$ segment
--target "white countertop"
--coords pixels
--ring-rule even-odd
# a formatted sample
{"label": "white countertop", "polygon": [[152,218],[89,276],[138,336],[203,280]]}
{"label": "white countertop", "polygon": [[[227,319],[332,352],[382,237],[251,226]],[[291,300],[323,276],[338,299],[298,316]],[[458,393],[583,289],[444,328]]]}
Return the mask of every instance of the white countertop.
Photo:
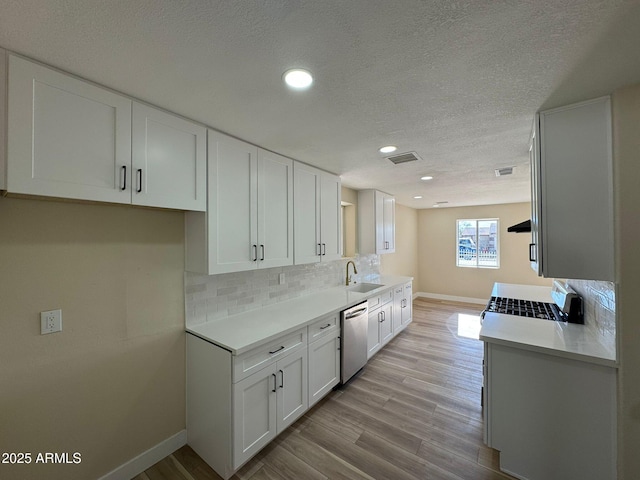
{"label": "white countertop", "polygon": [[188,327],[186,330],[229,351],[234,355],[238,355],[262,344],[303,327],[324,316],[333,314],[364,301],[371,297],[397,285],[412,281],[412,277],[392,276],[366,277],[366,283],[377,283],[383,286],[365,293],[351,292],[344,286],[333,287],[323,291],[267,306],[262,308]]}
{"label": "white countertop", "polygon": [[[567,323],[488,312],[484,317],[480,333],[480,339],[486,342],[502,344],[509,346],[575,359],[608,366],[616,367],[616,352],[599,339],[596,330],[584,325]],[[552,302],[550,287],[495,283],[492,295],[525,300]]]}

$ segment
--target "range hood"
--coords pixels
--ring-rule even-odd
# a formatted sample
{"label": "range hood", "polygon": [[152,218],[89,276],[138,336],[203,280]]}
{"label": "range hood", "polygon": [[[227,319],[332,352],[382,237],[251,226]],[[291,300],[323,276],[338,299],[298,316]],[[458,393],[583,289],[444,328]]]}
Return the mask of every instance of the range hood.
{"label": "range hood", "polygon": [[531,220],[527,220],[520,223],[508,227],[507,231],[510,232],[520,233],[527,232],[531,232]]}

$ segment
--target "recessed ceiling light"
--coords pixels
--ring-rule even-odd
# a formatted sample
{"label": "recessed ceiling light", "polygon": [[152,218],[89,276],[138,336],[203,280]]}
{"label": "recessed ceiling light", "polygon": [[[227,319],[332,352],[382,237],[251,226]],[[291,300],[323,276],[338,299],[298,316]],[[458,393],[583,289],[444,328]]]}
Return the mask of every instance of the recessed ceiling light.
{"label": "recessed ceiling light", "polygon": [[395,152],[397,149],[397,147],[392,145],[387,145],[389,146],[384,146],[379,149],[379,152],[384,154],[389,153]]}
{"label": "recessed ceiling light", "polygon": [[423,176],[422,175],[421,180],[428,181],[426,180],[431,180],[434,178],[431,176]]}
{"label": "recessed ceiling light", "polygon": [[435,208],[436,208],[440,206],[441,205],[437,203],[432,206]]}
{"label": "recessed ceiling light", "polygon": [[290,88],[298,90],[303,90],[309,88],[313,82],[313,78],[310,72],[304,69],[290,69],[283,74],[283,78],[285,82]]}
{"label": "recessed ceiling light", "polygon": [[420,195],[417,195],[412,198],[417,199],[421,199],[424,197]]}

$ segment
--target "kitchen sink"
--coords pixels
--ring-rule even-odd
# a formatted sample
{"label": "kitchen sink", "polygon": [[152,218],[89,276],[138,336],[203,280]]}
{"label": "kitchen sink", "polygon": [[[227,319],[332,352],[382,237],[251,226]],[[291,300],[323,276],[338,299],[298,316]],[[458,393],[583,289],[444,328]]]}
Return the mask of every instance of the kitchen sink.
{"label": "kitchen sink", "polygon": [[359,283],[361,284],[357,284],[347,287],[347,290],[355,292],[364,293],[366,293],[373,290],[384,286],[380,284],[363,283]]}

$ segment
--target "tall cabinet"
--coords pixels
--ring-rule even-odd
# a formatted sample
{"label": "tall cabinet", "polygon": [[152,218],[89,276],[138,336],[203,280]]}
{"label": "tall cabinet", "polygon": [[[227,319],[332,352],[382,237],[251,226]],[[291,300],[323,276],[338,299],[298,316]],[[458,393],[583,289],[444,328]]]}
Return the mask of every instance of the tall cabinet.
{"label": "tall cabinet", "polygon": [[186,230],[187,270],[202,273],[213,274],[289,265],[293,265],[293,164],[292,160],[215,131],[208,130],[208,208],[206,213],[187,213]]}
{"label": "tall cabinet", "polygon": [[592,100],[541,112],[535,118],[530,151],[532,179],[532,241],[529,254],[532,266],[538,274],[547,277],[614,281],[614,244],[611,103],[609,96]]}
{"label": "tall cabinet", "polygon": [[339,177],[309,166],[296,162],[294,166],[294,222],[295,264],[304,264],[341,259],[341,224],[340,219],[341,197],[341,182]]}
{"label": "tall cabinet", "polygon": [[358,215],[359,237],[359,253],[364,254],[382,254],[395,252],[395,199],[393,196],[377,190],[362,190],[358,192]]}

